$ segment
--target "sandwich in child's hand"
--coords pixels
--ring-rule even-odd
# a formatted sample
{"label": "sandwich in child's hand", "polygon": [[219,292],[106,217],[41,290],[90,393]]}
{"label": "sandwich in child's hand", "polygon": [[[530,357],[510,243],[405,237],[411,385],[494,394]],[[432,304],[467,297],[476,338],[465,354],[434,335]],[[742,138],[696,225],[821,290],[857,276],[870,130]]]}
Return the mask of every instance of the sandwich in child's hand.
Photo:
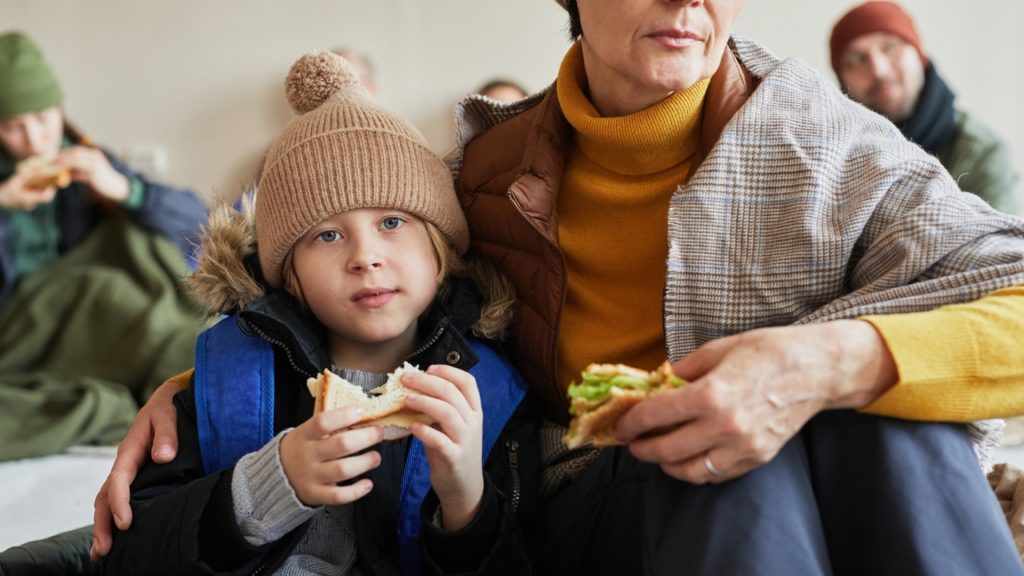
{"label": "sandwich in child's hand", "polygon": [[349,382],[326,369],[316,378],[307,379],[307,387],[315,399],[314,415],[329,410],[338,409],[350,406],[360,406],[364,412],[364,418],[353,427],[361,427],[375,425],[384,428],[384,440],[400,439],[411,434],[410,427],[413,422],[431,424],[434,420],[421,413],[405,409],[404,400],[410,391],[401,384],[402,374],[422,372],[416,367],[406,363],[388,375],[385,384],[367,393],[360,387]]}
{"label": "sandwich in child's hand", "polygon": [[620,417],[634,405],[658,393],[683,386],[686,382],[673,374],[669,363],[665,362],[655,370],[650,372],[619,364],[590,364],[582,374],[582,384],[572,383],[567,390],[570,400],[570,412],[573,416],[568,432],[562,441],[570,448],[576,448],[590,441],[596,448],[621,444],[614,436],[615,427]]}
{"label": "sandwich in child's hand", "polygon": [[39,190],[43,190],[50,187],[63,188],[71,184],[71,176],[68,169],[55,163],[52,158],[48,158],[41,156],[35,156],[22,161],[18,165],[17,170],[29,170],[30,176],[26,183],[26,187]]}

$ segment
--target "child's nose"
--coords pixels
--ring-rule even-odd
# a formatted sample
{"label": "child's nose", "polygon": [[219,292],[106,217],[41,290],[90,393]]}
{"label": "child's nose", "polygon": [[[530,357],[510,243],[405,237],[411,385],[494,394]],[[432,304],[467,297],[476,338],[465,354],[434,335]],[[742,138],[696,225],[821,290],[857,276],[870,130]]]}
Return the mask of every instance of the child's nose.
{"label": "child's nose", "polygon": [[379,251],[372,242],[364,241],[358,241],[348,263],[349,270],[353,272],[365,272],[382,268],[383,266],[383,260]]}
{"label": "child's nose", "polygon": [[364,272],[379,269],[383,267],[383,263],[378,259],[353,259],[350,263],[349,269],[354,272]]}

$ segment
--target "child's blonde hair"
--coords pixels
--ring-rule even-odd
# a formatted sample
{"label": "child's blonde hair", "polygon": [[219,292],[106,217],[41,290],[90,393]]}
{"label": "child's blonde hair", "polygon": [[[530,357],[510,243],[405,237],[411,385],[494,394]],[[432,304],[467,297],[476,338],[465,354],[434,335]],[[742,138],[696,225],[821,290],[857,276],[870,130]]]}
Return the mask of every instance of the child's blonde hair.
{"label": "child's blonde hair", "polygon": [[[444,281],[450,276],[463,277],[471,279],[482,297],[481,315],[471,331],[478,336],[490,339],[502,339],[514,315],[515,293],[510,281],[489,261],[471,254],[465,258],[460,256],[443,233],[432,222],[424,222],[428,236],[433,248],[438,268],[437,283],[442,294],[448,288]],[[299,277],[294,267],[294,247],[286,254],[282,267],[282,287],[297,300],[302,309],[309,312]]]}

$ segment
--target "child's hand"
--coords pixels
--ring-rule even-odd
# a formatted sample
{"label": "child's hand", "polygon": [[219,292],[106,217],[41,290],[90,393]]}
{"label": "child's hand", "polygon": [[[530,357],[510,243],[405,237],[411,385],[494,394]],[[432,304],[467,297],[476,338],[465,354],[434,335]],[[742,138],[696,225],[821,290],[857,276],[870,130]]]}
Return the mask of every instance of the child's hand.
{"label": "child's hand", "polygon": [[414,422],[410,430],[424,445],[429,463],[432,485],[440,500],[444,530],[453,531],[466,526],[476,514],[483,496],[482,451],[482,434],[483,414],[480,397],[475,378],[465,371],[450,366],[433,365],[424,374],[405,374],[401,382],[413,391],[406,399],[406,406],[429,416],[437,421],[437,428]]}
{"label": "child's hand", "polygon": [[353,407],[340,410],[327,411],[316,415],[284,436],[280,445],[280,456],[285,475],[301,502],[308,506],[348,504],[364,496],[372,489],[372,482],[365,478],[347,486],[337,486],[338,482],[349,480],[377,467],[381,461],[379,453],[374,451],[356,454],[380,442],[382,438],[381,427],[372,426],[349,430],[344,430],[359,421],[362,416],[362,409]]}

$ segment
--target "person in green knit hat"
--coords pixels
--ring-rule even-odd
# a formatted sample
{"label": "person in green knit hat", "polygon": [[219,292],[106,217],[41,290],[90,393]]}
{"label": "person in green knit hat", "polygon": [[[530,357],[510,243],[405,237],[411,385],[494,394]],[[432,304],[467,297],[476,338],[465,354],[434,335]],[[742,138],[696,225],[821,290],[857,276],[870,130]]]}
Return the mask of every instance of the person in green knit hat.
{"label": "person in green knit hat", "polygon": [[58,453],[72,444],[111,443],[122,436],[137,408],[163,379],[191,365],[193,340],[203,326],[196,303],[186,294],[181,280],[207,215],[204,203],[192,192],[152,182],[133,171],[71,127],[64,118],[65,96],[56,75],[37,45],[21,31],[0,32],[0,423],[0,461]]}
{"label": "person in green knit hat", "polygon": [[[104,216],[122,208],[136,223],[173,240],[186,255],[197,240],[199,225],[205,222],[205,206],[192,192],[153,183],[134,173],[65,122],[63,109],[64,95],[54,72],[35,43],[23,32],[11,31],[0,35],[0,310],[6,304],[19,280],[60,257],[83,241]],[[50,173],[64,176],[65,180],[57,183],[44,177]]]}

